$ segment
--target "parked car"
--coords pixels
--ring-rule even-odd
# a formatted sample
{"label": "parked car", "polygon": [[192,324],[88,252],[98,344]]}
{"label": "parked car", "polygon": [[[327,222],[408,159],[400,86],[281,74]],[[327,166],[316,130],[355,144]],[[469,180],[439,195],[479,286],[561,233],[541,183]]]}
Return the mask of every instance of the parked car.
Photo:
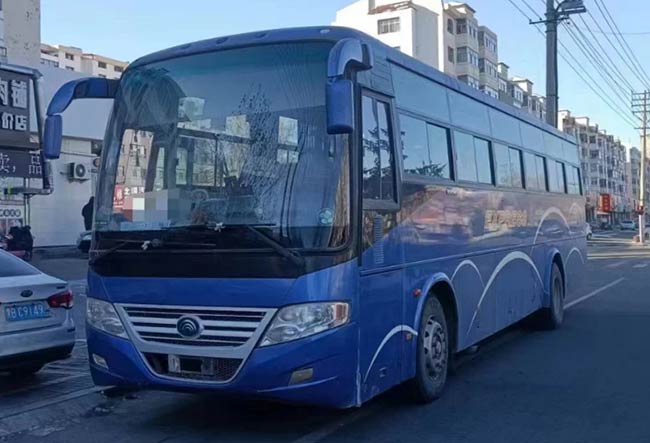
{"label": "parked car", "polygon": [[79,234],[79,236],[77,239],[77,247],[80,251],[84,253],[88,253],[90,248],[92,235],[91,231],[84,231]]}
{"label": "parked car", "polygon": [[630,220],[622,220],[619,225],[619,229],[624,230],[635,230],[636,228],[636,224],[634,221]]}
{"label": "parked car", "polygon": [[586,229],[585,227],[586,235],[587,240],[591,240],[593,236],[592,229],[591,225],[590,224],[586,224]]}
{"label": "parked car", "polygon": [[0,250],[0,371],[9,372],[17,376],[26,376],[37,372],[47,363],[66,358],[70,355],[75,343],[75,326],[71,309],[73,305],[73,296],[66,282],[43,273],[34,267],[7,252]]}

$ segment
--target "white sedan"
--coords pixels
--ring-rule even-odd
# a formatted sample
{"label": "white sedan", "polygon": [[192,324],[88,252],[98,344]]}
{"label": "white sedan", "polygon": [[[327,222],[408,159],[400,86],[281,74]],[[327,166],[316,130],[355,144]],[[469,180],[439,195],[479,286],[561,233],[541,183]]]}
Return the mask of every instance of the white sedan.
{"label": "white sedan", "polygon": [[45,274],[22,260],[0,249],[0,372],[9,372],[17,376],[25,376],[37,372],[47,363],[66,358],[70,355],[75,343],[75,326],[72,313],[73,296],[66,282]]}

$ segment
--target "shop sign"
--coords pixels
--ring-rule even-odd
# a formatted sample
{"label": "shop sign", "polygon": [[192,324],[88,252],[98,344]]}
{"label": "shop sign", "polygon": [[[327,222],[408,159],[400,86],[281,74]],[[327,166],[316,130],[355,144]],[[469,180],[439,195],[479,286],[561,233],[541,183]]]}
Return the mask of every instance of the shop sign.
{"label": "shop sign", "polygon": [[40,154],[36,153],[32,153],[22,150],[18,150],[0,149],[0,177],[38,178],[42,178],[43,172],[43,168]]}
{"label": "shop sign", "polygon": [[0,145],[6,147],[11,147],[34,148],[34,144],[30,142],[30,77],[24,74],[20,74],[0,69]]}

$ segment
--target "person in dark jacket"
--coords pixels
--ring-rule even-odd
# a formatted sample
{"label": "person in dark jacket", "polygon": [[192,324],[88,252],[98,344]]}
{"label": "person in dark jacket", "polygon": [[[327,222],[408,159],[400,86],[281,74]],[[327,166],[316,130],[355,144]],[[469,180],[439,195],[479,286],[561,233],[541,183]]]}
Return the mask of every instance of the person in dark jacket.
{"label": "person in dark jacket", "polygon": [[95,197],[91,196],[87,204],[83,206],[81,213],[84,220],[84,226],[86,231],[90,231],[92,229],[92,225],[94,205],[94,198]]}

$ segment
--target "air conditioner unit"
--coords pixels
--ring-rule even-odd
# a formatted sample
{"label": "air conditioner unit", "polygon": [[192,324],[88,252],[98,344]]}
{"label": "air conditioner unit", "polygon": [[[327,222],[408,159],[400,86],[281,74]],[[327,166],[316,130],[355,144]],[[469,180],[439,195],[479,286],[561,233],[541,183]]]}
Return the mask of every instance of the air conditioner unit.
{"label": "air conditioner unit", "polygon": [[90,168],[88,165],[81,163],[73,163],[68,163],[68,178],[71,180],[86,180],[90,179]]}

